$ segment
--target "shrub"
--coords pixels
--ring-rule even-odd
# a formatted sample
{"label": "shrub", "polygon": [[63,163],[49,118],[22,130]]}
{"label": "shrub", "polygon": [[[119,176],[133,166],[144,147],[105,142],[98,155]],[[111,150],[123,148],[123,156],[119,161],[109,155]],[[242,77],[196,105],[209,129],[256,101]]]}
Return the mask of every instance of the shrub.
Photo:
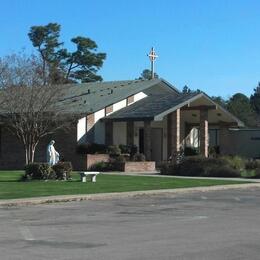
{"label": "shrub", "polygon": [[245,159],[242,158],[238,156],[222,156],[221,158],[227,162],[230,167],[236,170],[242,171],[245,167],[245,161],[246,163]]}
{"label": "shrub", "polygon": [[137,146],[135,145],[126,145],[120,144],[119,147],[121,151],[121,153],[125,154],[129,154],[131,157],[135,154],[137,153]]}
{"label": "shrub", "polygon": [[165,175],[177,175],[175,171],[177,170],[176,168],[178,167],[174,164],[170,163],[164,163],[159,166],[160,172],[160,174]]}
{"label": "shrub", "polygon": [[141,161],[145,161],[146,159],[144,154],[140,153],[136,153],[133,157],[133,161],[137,161],[135,162]]}
{"label": "shrub", "polygon": [[63,180],[67,180],[71,178],[72,166],[71,162],[58,162],[56,165],[52,166],[53,171],[55,172],[56,178],[56,179]]}
{"label": "shrub", "polygon": [[23,178],[21,179],[26,180],[38,180],[59,179],[64,179],[66,180],[70,178],[70,175],[72,171],[72,166],[70,162],[59,162],[59,163],[51,167],[48,163],[32,163],[25,166],[25,174]]}
{"label": "shrub", "polygon": [[196,148],[190,147],[185,147],[184,151],[184,155],[187,156],[198,155],[198,150]]}
{"label": "shrub", "polygon": [[110,171],[114,170],[114,164],[112,162],[108,162],[100,161],[102,162],[98,162],[94,164],[90,167],[89,166],[89,170],[94,171],[102,171],[100,172]]}
{"label": "shrub", "polygon": [[250,160],[246,161],[245,165],[245,169],[247,170],[251,170],[260,168],[260,160]]}
{"label": "shrub", "polygon": [[39,180],[54,179],[55,179],[55,175],[53,171],[53,170],[48,163],[31,163],[25,166],[25,179]]}
{"label": "shrub", "polygon": [[246,178],[255,178],[256,169],[247,169],[241,172],[241,177]]}
{"label": "shrub", "polygon": [[117,163],[123,163],[127,160],[126,159],[123,155],[118,155],[120,156],[115,157],[114,162]]}
{"label": "shrub", "polygon": [[117,155],[112,157],[109,162],[100,162],[93,164],[90,168],[89,166],[89,170],[95,171],[99,171],[103,172],[108,171],[121,171],[123,167],[123,165],[126,161],[126,159],[124,155]]}
{"label": "shrub", "polygon": [[81,144],[77,145],[76,150],[77,153],[80,154],[84,154],[82,155],[88,154],[105,153],[107,153],[107,146],[103,144],[91,143],[87,143],[85,144]]}
{"label": "shrub", "polygon": [[175,165],[174,169],[174,174],[178,175],[187,176],[201,176],[205,174],[209,165],[215,164],[214,159],[194,158],[187,158],[189,159],[185,159],[179,164]]}
{"label": "shrub", "polygon": [[253,178],[259,179],[260,177],[260,168],[258,168],[255,170],[255,174]]}
{"label": "shrub", "polygon": [[211,146],[213,147],[209,147],[209,156],[215,158],[217,157],[218,154],[219,156],[220,150],[219,146]]}
{"label": "shrub", "polygon": [[207,172],[206,173],[204,176],[207,177],[217,177],[232,178],[241,177],[240,173],[236,170],[231,168],[228,166],[222,166],[220,167],[214,167]]}
{"label": "shrub", "polygon": [[173,153],[170,157],[171,162],[175,164],[179,164],[183,162],[185,158],[183,149],[179,150],[181,151],[177,151]]}
{"label": "shrub", "polygon": [[130,145],[126,145],[120,144],[119,147],[121,151],[121,153],[126,154],[130,154],[131,150],[131,146]]}
{"label": "shrub", "polygon": [[121,155],[117,156],[113,158],[110,159],[110,170],[115,171],[121,171],[123,167],[123,165],[126,161],[126,159],[124,155]]}
{"label": "shrub", "polygon": [[130,151],[130,155],[131,157],[137,153],[137,149],[138,150],[136,145],[132,145]]}
{"label": "shrub", "polygon": [[233,168],[229,165],[228,161],[221,158],[207,158],[197,157],[195,158],[187,158],[179,164],[165,164],[161,166],[161,174],[171,175],[190,176],[215,177],[239,177],[240,175],[239,171]]}
{"label": "shrub", "polygon": [[112,145],[108,147],[108,151],[109,155],[113,156],[117,156],[121,154],[121,150],[118,145]]}

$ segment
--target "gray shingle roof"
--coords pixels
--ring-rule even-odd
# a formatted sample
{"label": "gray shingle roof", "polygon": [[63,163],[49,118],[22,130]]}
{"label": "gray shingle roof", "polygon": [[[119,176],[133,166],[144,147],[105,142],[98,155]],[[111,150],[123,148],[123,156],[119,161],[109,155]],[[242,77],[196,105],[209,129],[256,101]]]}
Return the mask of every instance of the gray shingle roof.
{"label": "gray shingle roof", "polygon": [[[153,79],[151,80],[137,80],[119,81],[103,82],[87,83],[72,85],[68,85],[68,89],[65,94],[59,105],[67,112],[78,113],[89,113],[97,111],[103,108],[119,101],[127,97],[137,93],[146,89],[163,81],[162,79]],[[170,86],[173,90],[177,91],[174,87]]]}
{"label": "gray shingle roof", "polygon": [[193,93],[189,94],[183,94],[179,96],[173,95],[151,95],[143,99],[112,114],[106,117],[106,119],[119,120],[117,121],[124,120],[128,119],[129,120],[133,119],[137,120],[152,119],[157,115],[182,103],[199,94],[197,93]]}

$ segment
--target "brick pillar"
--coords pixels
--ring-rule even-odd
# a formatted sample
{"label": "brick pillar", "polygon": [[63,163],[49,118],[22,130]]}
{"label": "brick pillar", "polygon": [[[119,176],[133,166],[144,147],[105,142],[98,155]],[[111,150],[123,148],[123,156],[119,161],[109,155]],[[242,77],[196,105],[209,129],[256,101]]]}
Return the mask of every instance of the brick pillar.
{"label": "brick pillar", "polygon": [[172,156],[175,153],[180,151],[180,109],[177,109],[177,110],[169,114],[167,118],[168,128],[168,157]]}
{"label": "brick pillar", "polygon": [[106,107],[105,108],[105,114],[106,116],[111,113],[113,112],[113,105],[111,105]]}
{"label": "brick pillar", "polygon": [[92,143],[94,140],[94,127],[95,129],[94,125],[95,125],[94,113],[87,115],[86,126],[86,131],[87,129],[86,136],[86,141],[90,143]]}
{"label": "brick pillar", "polygon": [[128,121],[127,124],[127,145],[133,145],[134,143],[134,122],[132,121]]}
{"label": "brick pillar", "polygon": [[127,98],[127,105],[129,105],[134,102],[134,95],[130,96]]}
{"label": "brick pillar", "polygon": [[105,144],[108,145],[113,145],[113,122],[111,121],[106,121],[105,124]]}
{"label": "brick pillar", "polygon": [[144,153],[146,157],[146,160],[150,161],[151,159],[151,121],[144,121]]}
{"label": "brick pillar", "polygon": [[200,154],[205,157],[208,157],[208,110],[200,110]]}

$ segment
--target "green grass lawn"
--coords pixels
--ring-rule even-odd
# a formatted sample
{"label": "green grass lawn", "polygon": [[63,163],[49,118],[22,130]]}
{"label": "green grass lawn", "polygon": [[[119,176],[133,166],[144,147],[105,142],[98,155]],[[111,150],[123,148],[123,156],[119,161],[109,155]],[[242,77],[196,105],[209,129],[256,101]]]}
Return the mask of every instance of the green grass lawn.
{"label": "green grass lawn", "polygon": [[85,183],[80,182],[80,176],[76,173],[72,173],[72,181],[39,181],[21,182],[20,179],[23,173],[22,171],[0,171],[0,199],[4,199],[25,198],[43,196],[79,194],[92,194],[96,193],[119,192],[145,190],[168,189],[203,186],[221,185],[225,184],[246,183],[244,182],[235,181],[215,180],[183,179],[179,178],[146,177],[140,176],[130,176],[110,175],[106,174],[97,176],[97,182],[93,183],[89,182]]}

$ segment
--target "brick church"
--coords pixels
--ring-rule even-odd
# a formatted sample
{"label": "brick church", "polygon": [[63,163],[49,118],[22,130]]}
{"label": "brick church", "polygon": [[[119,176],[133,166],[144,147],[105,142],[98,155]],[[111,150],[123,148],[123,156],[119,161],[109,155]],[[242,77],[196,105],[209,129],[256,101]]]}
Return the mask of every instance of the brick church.
{"label": "brick church", "polygon": [[[84,159],[74,151],[78,143],[95,143],[111,145],[127,144],[137,146],[138,152],[145,154],[147,160],[153,160],[157,162],[166,161],[174,151],[178,151],[187,147],[196,148],[202,156],[208,157],[210,147],[217,147],[221,154],[243,154],[243,144],[238,148],[238,140],[243,139],[239,137],[238,133],[243,134],[244,123],[212,100],[209,96],[202,92],[198,93],[184,94],[164,79],[153,79],[149,80],[135,80],[74,84],[68,85],[67,91],[61,103],[66,111],[81,115],[68,132],[60,132],[53,136],[48,136],[38,145],[34,161],[46,161],[46,146],[51,139],[56,140],[56,148],[65,160],[71,161],[75,169],[84,168]],[[1,124],[0,169],[23,169],[25,162],[23,148],[19,141]],[[254,156],[255,151],[251,149],[245,156]]]}

